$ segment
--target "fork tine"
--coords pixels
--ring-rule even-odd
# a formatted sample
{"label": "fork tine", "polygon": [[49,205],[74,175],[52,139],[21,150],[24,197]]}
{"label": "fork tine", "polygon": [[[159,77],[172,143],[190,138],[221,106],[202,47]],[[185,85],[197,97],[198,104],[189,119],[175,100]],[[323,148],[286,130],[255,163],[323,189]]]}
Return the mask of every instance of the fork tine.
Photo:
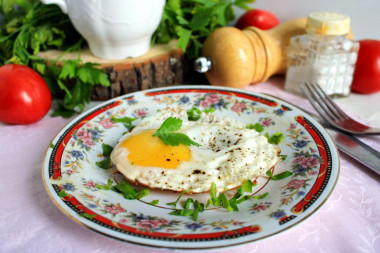
{"label": "fork tine", "polygon": [[325,101],[327,106],[337,117],[341,119],[342,118],[347,119],[348,117],[336,104],[323,90],[317,83],[311,83],[311,84],[315,90],[316,90],[321,98]]}
{"label": "fork tine", "polygon": [[326,94],[319,91],[317,86],[313,83],[307,83],[307,85],[310,89],[310,91],[312,94],[324,111],[330,115],[331,115],[332,119],[337,120],[341,119],[340,118],[340,116],[336,113],[328,102],[326,102],[326,98],[324,95],[328,96]]}
{"label": "fork tine", "polygon": [[[305,82],[304,84],[307,89],[307,90],[303,88],[302,84],[301,87],[302,91],[303,90],[308,99],[311,103],[316,111],[326,120],[331,123],[331,121],[336,121],[336,115],[332,114],[328,107],[324,104],[318,94],[314,89],[309,83]],[[318,104],[319,106],[316,105]]]}

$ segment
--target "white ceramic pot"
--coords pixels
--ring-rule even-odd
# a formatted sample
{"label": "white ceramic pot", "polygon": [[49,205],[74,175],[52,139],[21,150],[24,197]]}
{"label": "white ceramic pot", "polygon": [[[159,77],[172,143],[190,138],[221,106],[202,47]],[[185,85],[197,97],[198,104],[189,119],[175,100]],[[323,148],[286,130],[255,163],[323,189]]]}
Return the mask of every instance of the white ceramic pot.
{"label": "white ceramic pot", "polygon": [[91,51],[95,56],[105,59],[123,59],[129,57],[136,57],[144,54],[149,50],[152,35],[160,23],[165,2],[165,0],[40,0],[45,4],[57,4],[65,14],[66,12],[74,26],[81,35],[85,38],[89,45]]}

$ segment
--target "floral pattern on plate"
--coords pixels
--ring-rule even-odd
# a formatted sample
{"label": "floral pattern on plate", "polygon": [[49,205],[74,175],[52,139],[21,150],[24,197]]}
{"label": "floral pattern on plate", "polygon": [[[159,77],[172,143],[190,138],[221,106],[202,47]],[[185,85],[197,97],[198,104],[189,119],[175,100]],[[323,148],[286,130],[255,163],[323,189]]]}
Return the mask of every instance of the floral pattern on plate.
{"label": "floral pattern on plate", "polygon": [[[56,205],[71,218],[88,227],[109,236],[130,242],[150,246],[189,249],[203,249],[229,246],[252,242],[277,233],[293,226],[308,217],[322,205],[333,189],[339,173],[339,160],[336,148],[324,130],[308,119],[308,116],[284,102],[271,97],[239,90],[204,86],[179,86],[134,93],[111,100],[76,118],[63,129],[53,141],[54,148],[49,148],[44,162],[43,173],[46,189]],[[168,106],[189,109],[195,107],[202,111],[207,110],[222,116],[227,115],[246,124],[259,123],[264,126],[264,133],[272,134],[280,131],[286,137],[279,147],[287,158],[276,166],[273,172],[275,174],[288,170],[293,172],[293,176],[277,181],[269,180],[265,176],[259,177],[253,194],[270,193],[265,199],[255,199],[240,204],[238,212],[230,212],[221,208],[210,207],[200,214],[197,222],[188,218],[168,215],[173,208],[165,204],[175,200],[179,194],[152,190],[149,195],[140,200],[128,200],[116,192],[99,189],[95,185],[105,185],[108,179],[113,178],[110,171],[99,168],[95,163],[102,160],[102,143],[114,146],[126,130],[122,123],[113,123],[112,118],[129,117],[138,118],[132,123],[137,124],[142,119]],[[209,194],[198,194],[191,197],[205,203]],[[150,203],[154,200],[160,200],[156,206]],[[235,192],[231,191],[226,193],[232,196]]]}

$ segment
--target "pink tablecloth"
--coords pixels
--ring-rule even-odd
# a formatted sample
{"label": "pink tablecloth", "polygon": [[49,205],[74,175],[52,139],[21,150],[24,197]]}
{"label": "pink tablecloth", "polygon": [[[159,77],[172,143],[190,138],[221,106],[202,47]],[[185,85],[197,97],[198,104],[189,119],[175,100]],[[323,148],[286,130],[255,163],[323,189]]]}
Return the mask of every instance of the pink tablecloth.
{"label": "pink tablecloth", "polygon": [[[46,118],[38,123],[26,126],[0,126],[0,133],[0,204],[0,252],[166,252],[161,250],[140,247],[108,238],[91,231],[72,221],[62,213],[58,209],[49,198],[44,188],[41,175],[41,167],[45,151],[49,145],[50,141],[69,120],[59,118]],[[338,183],[333,193],[329,199],[316,214],[294,228],[268,239],[226,250],[215,250],[215,252],[380,252],[380,177],[344,154],[341,154],[341,172]],[[308,102],[283,91],[283,78],[273,78],[269,81],[246,89],[270,94],[295,103],[308,111],[313,111]],[[380,137],[369,137],[362,140],[372,145],[375,149],[380,150]],[[363,108],[380,108],[380,92],[374,104],[351,105]],[[353,107],[347,106],[346,110],[350,111]]]}

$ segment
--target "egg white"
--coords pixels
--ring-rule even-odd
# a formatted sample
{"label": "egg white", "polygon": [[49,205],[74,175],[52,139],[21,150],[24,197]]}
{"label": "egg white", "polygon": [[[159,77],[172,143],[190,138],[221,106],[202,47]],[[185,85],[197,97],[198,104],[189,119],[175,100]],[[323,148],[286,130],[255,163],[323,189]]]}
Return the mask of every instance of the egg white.
{"label": "egg white", "polygon": [[[148,187],[179,192],[186,191],[193,193],[209,192],[212,183],[215,183],[217,191],[221,192],[238,187],[247,179],[252,180],[277,164],[279,160],[280,149],[274,145],[268,143],[267,138],[252,129],[246,129],[242,123],[227,117],[222,118],[211,114],[205,114],[197,121],[188,121],[186,110],[178,108],[167,108],[154,115],[143,119],[139,125],[121,138],[111,154],[111,159],[117,170],[125,176],[129,181],[138,183]],[[136,165],[129,161],[128,157],[129,151],[120,145],[129,137],[147,130],[158,129],[167,117],[176,117],[182,119],[182,127],[178,132],[184,133],[201,146],[190,146],[191,157],[190,161],[183,161],[174,169]]]}

